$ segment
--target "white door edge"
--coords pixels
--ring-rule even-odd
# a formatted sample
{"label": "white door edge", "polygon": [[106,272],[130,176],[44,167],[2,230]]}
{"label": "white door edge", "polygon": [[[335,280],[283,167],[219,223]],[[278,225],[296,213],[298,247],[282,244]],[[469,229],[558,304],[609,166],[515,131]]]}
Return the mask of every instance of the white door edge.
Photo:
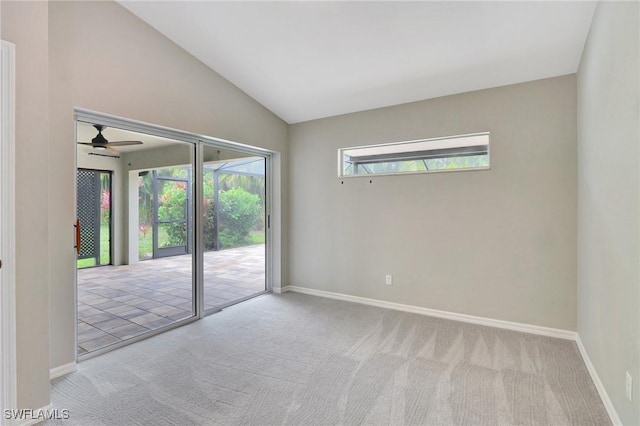
{"label": "white door edge", "polygon": [[[15,45],[2,40],[0,50],[0,91],[1,95],[0,108],[0,257],[2,264],[0,271],[0,400],[2,412],[6,409],[15,409],[17,405],[16,364],[15,284],[15,176],[14,165],[15,155],[14,151],[15,143]],[[0,421],[5,424],[4,415]]]}

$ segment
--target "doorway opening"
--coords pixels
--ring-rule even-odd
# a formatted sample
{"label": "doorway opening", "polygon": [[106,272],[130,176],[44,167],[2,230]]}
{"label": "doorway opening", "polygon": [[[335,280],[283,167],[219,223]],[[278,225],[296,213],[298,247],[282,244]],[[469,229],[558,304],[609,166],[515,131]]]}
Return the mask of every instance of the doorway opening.
{"label": "doorway opening", "polygon": [[112,215],[111,206],[112,202],[111,197],[112,188],[111,183],[111,171],[106,171],[77,168],[77,217],[80,225],[80,249],[78,253],[77,268],[84,268],[111,264],[111,221]]}
{"label": "doorway opening", "polygon": [[[129,128],[127,121],[103,116],[77,114],[77,210],[81,225],[77,277],[77,342],[79,359],[87,358],[193,321],[228,306],[269,291],[267,256],[269,205],[267,195],[269,154],[242,147],[193,138],[181,133],[167,135],[166,130],[149,126],[143,131]],[[106,152],[89,142],[97,130],[108,144]],[[108,250],[102,243],[109,241]]]}
{"label": "doorway opening", "polygon": [[191,169],[187,167],[171,167],[155,170],[147,170],[138,173],[139,210],[139,261],[179,255],[190,254],[191,250],[190,238],[193,224],[191,211],[190,192],[188,188],[192,187]]}

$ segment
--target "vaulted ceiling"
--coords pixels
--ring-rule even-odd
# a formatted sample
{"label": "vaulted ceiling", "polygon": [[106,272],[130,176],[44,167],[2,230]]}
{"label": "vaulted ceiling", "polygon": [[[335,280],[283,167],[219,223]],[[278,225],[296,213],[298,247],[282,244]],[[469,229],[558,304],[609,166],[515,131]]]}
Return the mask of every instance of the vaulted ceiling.
{"label": "vaulted ceiling", "polygon": [[119,1],[123,6],[227,79],[287,122],[294,123],[330,116],[573,73],[577,70],[595,7],[595,2],[533,1],[529,2],[483,1],[368,2],[354,1],[308,2],[304,1],[252,2],[185,1],[175,2],[149,1]]}

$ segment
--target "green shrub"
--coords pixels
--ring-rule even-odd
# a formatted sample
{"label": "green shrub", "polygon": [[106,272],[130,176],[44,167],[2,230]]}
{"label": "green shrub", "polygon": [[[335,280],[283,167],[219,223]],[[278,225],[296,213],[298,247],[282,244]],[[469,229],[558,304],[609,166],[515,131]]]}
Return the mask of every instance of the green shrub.
{"label": "green shrub", "polygon": [[251,243],[250,233],[261,218],[262,209],[261,211],[260,197],[256,194],[252,194],[241,188],[237,187],[220,193],[219,196],[219,248],[222,249],[246,245]]}
{"label": "green shrub", "polygon": [[204,199],[203,202],[202,213],[203,211],[203,239],[204,247],[205,251],[213,250],[215,247],[215,211],[213,201],[209,199]]}
{"label": "green shrub", "polygon": [[[187,190],[185,182],[165,181],[163,186],[161,195],[159,196],[158,215],[159,220],[183,219],[185,215]],[[186,245],[186,225],[183,221],[159,225],[166,228],[168,240],[164,245],[170,247]]]}

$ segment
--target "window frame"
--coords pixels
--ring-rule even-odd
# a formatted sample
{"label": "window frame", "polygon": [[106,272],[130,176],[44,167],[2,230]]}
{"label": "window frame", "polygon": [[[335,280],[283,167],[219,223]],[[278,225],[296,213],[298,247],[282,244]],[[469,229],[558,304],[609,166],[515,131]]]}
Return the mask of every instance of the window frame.
{"label": "window frame", "polygon": [[[423,139],[367,145],[338,148],[338,162],[337,169],[338,179],[380,176],[423,174],[446,172],[477,171],[491,169],[491,143],[490,132],[483,132]],[[487,156],[488,166],[452,168],[448,169],[420,170],[400,172],[358,174],[345,174],[345,166],[346,152],[353,150],[360,150],[407,145],[412,144],[421,144],[433,142],[476,137],[487,136],[486,154],[477,154]],[[392,158],[387,162],[417,160],[421,159],[419,155],[415,155],[411,159],[411,153],[416,152],[428,152],[424,149],[421,151],[414,151],[406,150],[385,154],[390,157],[396,154],[396,159]],[[449,148],[437,148],[433,150],[434,152],[449,149],[458,150],[464,153],[465,147],[476,146],[481,146],[476,144]],[[469,156],[467,155],[454,155],[442,157],[441,155],[436,154],[430,159],[441,158],[451,158]],[[362,157],[374,157],[377,155],[368,155]],[[377,165],[385,161],[376,161]],[[378,157],[386,155],[381,153]]]}

